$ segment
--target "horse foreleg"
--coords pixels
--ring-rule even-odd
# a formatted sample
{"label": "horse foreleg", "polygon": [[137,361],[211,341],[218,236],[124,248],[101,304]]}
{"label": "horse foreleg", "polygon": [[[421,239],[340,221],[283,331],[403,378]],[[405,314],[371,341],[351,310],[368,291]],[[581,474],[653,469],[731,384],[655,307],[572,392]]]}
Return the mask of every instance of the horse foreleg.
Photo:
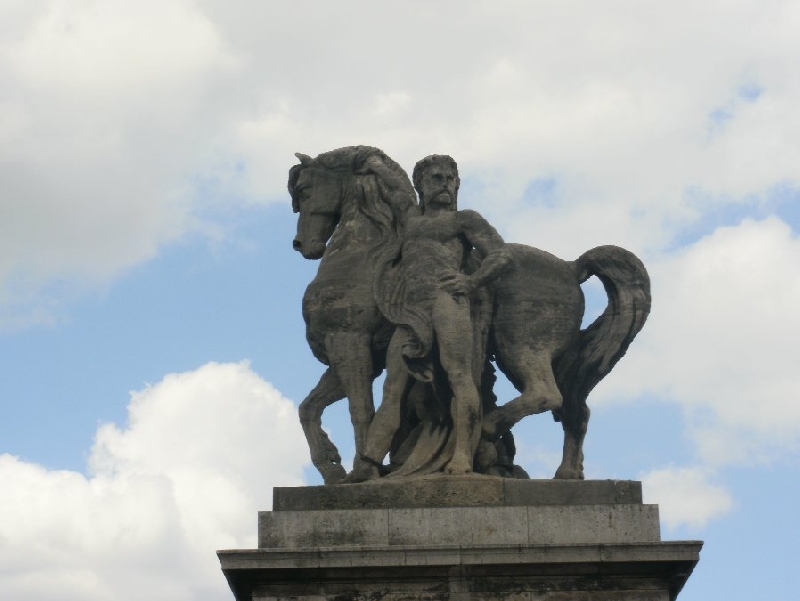
{"label": "horse foreleg", "polygon": [[329,367],[321,377],[318,384],[301,403],[299,409],[300,422],[308,443],[312,462],[322,476],[326,484],[331,484],[339,481],[347,474],[341,464],[341,457],[336,447],[322,428],[322,414],[325,408],[344,397],[345,393],[341,383],[333,368]]}
{"label": "horse foreleg", "polygon": [[583,403],[567,403],[564,407],[564,411],[560,413],[564,434],[563,457],[562,462],[555,474],[556,479],[584,479],[583,460],[583,443],[587,430],[590,413],[589,408]]}
{"label": "horse foreleg", "polygon": [[372,388],[374,373],[371,339],[370,334],[349,332],[334,332],[326,335],[326,348],[331,365],[335,369],[349,402],[349,409],[354,431],[356,458],[365,452],[368,430],[375,413]]}
{"label": "horse foreleg", "polygon": [[513,381],[517,383],[521,392],[519,396],[489,412],[483,419],[482,430],[483,436],[493,441],[497,440],[523,418],[531,415],[561,408],[563,400],[554,378],[549,354],[528,349],[509,349],[502,358],[503,371]]}

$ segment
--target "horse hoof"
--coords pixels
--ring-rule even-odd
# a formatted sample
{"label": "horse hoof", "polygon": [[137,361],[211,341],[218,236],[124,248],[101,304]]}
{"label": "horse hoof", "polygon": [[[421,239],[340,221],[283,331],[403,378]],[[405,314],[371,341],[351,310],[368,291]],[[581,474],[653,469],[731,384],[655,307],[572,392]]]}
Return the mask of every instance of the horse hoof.
{"label": "horse hoof", "polygon": [[557,479],[576,480],[580,480],[584,479],[584,475],[582,471],[569,468],[559,467],[556,472],[554,478]]}
{"label": "horse hoof", "polygon": [[351,473],[346,476],[341,482],[343,484],[358,483],[380,478],[380,472],[376,466],[360,464],[360,465],[356,465]]}
{"label": "horse hoof", "polygon": [[326,485],[340,483],[346,476],[346,470],[339,464],[331,464],[324,467],[317,467],[321,474]]}

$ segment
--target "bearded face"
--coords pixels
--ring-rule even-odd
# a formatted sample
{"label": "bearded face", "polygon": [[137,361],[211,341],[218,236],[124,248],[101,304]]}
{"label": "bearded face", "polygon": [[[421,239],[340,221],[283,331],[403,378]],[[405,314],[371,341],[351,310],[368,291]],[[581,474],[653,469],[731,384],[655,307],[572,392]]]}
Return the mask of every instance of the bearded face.
{"label": "bearded face", "polygon": [[456,169],[449,162],[439,161],[428,166],[422,171],[417,188],[421,202],[426,208],[435,205],[452,210],[456,210],[457,206],[458,175]]}

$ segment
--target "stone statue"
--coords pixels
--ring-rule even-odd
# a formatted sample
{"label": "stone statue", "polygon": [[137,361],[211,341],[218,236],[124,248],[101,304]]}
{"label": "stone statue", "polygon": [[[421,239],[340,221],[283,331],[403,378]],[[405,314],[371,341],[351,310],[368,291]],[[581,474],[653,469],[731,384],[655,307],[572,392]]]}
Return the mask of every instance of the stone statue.
{"label": "stone statue", "polygon": [[[478,296],[479,291],[498,276],[512,259],[496,230],[475,211],[457,211],[458,174],[456,164],[451,157],[434,155],[419,162],[414,170],[414,180],[420,199],[420,205],[392,203],[410,207],[402,221],[406,224],[397,256],[390,259],[395,268],[386,269],[375,282],[376,300],[382,312],[396,327],[389,346],[386,377],[382,404],[371,425],[365,454],[356,458],[354,480],[378,476],[377,465],[389,451],[392,439],[400,427],[401,403],[410,389],[412,375],[420,381],[432,383],[436,397],[445,403],[440,412],[448,424],[449,443],[447,450],[433,447],[426,455],[424,464],[435,454],[438,468],[450,474],[471,472],[481,433],[481,382],[488,333],[490,304]],[[366,165],[380,176],[382,172],[380,160],[376,157]],[[477,269],[470,269],[469,259],[479,256]],[[473,304],[482,302],[482,309],[473,310]],[[407,474],[412,463],[406,463],[403,471]],[[433,377],[438,368],[441,377]]]}
{"label": "stone statue", "polygon": [[[371,147],[346,147],[312,158],[298,153],[301,163],[290,170],[289,188],[295,211],[300,213],[294,246],[307,258],[322,258],[318,275],[304,294],[303,309],[309,343],[316,357],[329,366],[318,385],[301,404],[300,413],[314,463],[327,483],[438,472],[460,474],[472,471],[508,476],[526,476],[514,462],[513,425],[528,415],[550,411],[565,429],[564,453],[556,478],[584,478],[582,445],[590,412],[585,401],[592,388],[611,370],[645,322],[650,306],[649,279],[641,262],[629,252],[614,246],[597,247],[573,261],[563,261],[539,249],[504,242],[495,230],[475,211],[457,211],[458,171],[451,157],[434,155],[418,162],[413,175],[420,205],[405,172],[380,150]],[[323,408],[347,396],[357,441],[353,472],[346,480],[337,449],[320,427]],[[580,284],[594,274],[602,281],[609,297],[609,307],[587,329],[580,329],[584,306]],[[491,390],[494,376],[491,358],[521,393],[517,398],[498,406]],[[370,383],[387,366],[382,405],[375,415]],[[391,464],[382,464],[388,452]]]}
{"label": "stone statue", "polygon": [[290,169],[289,188],[294,211],[299,213],[297,233],[293,245],[307,259],[321,259],[318,273],[305,292],[302,307],[308,342],[315,357],[328,367],[317,385],[300,405],[300,420],[310,447],[312,461],[328,484],[337,482],[346,475],[337,449],[322,429],[321,416],[324,408],[347,396],[355,434],[356,454],[361,453],[374,412],[372,381],[384,368],[386,351],[393,327],[378,310],[373,293],[373,265],[382,247],[397,241],[398,225],[375,176],[356,173],[356,168],[371,154],[376,154],[407,183],[409,199],[414,197],[412,185],[403,169],[377,149],[362,147],[348,147],[325,153],[314,159],[298,153],[301,163]]}

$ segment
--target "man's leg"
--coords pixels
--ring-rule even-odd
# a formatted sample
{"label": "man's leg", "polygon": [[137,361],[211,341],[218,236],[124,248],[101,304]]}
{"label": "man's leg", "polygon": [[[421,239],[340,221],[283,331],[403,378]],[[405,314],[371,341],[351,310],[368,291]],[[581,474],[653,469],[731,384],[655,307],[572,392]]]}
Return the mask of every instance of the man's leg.
{"label": "man's leg", "polygon": [[445,468],[448,473],[465,473],[473,471],[473,458],[480,436],[480,397],[472,375],[473,336],[470,315],[470,302],[466,296],[455,297],[443,291],[436,298],[433,309],[433,321],[442,366],[446,373],[454,396],[451,403],[451,415],[453,420],[454,456]]}
{"label": "man's leg", "polygon": [[383,388],[383,397],[380,405],[375,414],[369,429],[365,446],[362,455],[355,457],[353,471],[347,481],[356,482],[376,478],[380,476],[378,467],[390,449],[393,438],[400,425],[402,403],[413,383],[406,368],[402,355],[402,347],[408,335],[399,327],[394,333],[387,350],[387,370]]}

